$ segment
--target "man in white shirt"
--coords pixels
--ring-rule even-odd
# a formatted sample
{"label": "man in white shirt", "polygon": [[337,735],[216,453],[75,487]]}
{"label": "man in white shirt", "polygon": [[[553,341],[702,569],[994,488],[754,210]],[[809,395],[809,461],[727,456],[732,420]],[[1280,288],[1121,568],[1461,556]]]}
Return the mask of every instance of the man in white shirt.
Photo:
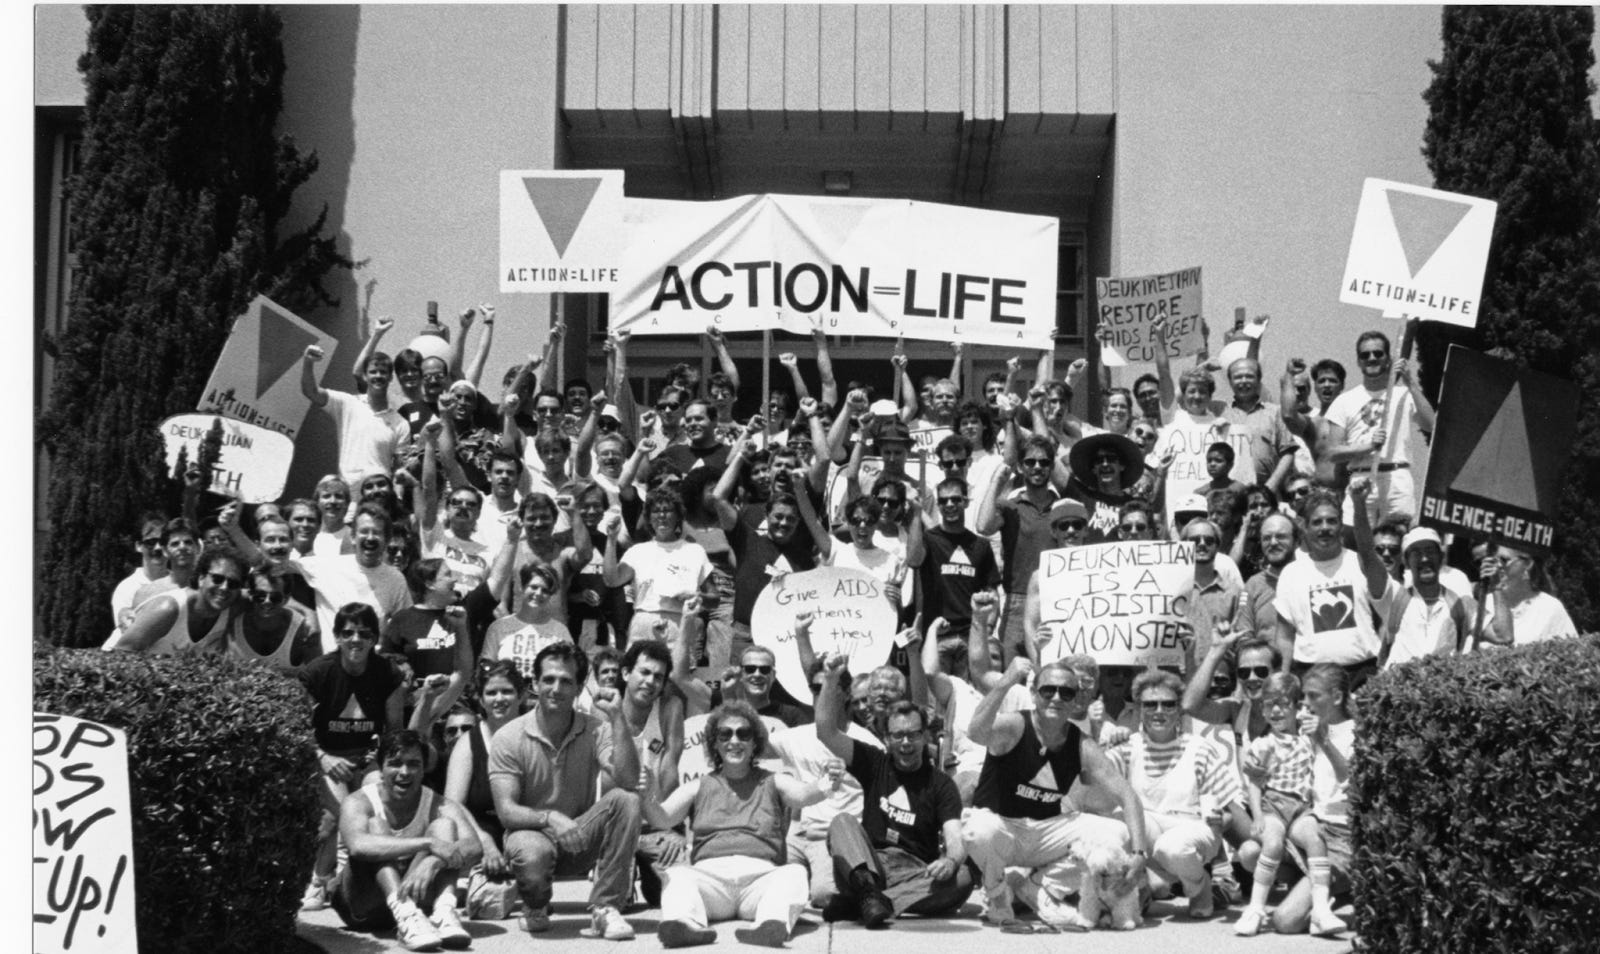
{"label": "man in white shirt", "polygon": [[392,474],[399,451],[410,435],[405,419],[389,406],[388,389],[393,374],[390,356],[374,351],[361,370],[363,397],[323,388],[316,380],[315,365],[325,356],[319,345],[308,345],[302,361],[302,391],[313,407],[322,408],[333,418],[339,443],[339,473],[349,486],[357,486],[365,475],[376,473]]}
{"label": "man in white shirt", "polygon": [[1401,548],[1408,578],[1386,619],[1384,638],[1387,648],[1384,668],[1432,654],[1448,654],[1456,652],[1470,628],[1475,607],[1470,597],[1464,599],[1443,585],[1440,572],[1443,562],[1443,546],[1438,534],[1430,528],[1418,527],[1404,535]]}
{"label": "man in white shirt", "polygon": [[[1329,457],[1333,463],[1346,465],[1351,474],[1370,473],[1375,459],[1377,467],[1373,490],[1367,502],[1369,521],[1374,525],[1392,514],[1413,518],[1417,513],[1409,443],[1412,424],[1430,434],[1434,426],[1434,413],[1405,359],[1391,361],[1389,340],[1382,332],[1368,331],[1358,337],[1356,351],[1363,384],[1342,393],[1327,409]],[[1344,517],[1350,523],[1348,505]]]}

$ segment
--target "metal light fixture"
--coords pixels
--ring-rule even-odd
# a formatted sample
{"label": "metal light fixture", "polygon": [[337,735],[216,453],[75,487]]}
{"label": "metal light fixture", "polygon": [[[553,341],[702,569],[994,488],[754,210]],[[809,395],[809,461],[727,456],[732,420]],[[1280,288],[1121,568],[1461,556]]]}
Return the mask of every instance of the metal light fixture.
{"label": "metal light fixture", "polygon": [[823,191],[828,194],[841,195],[846,195],[851,192],[853,183],[853,173],[848,170],[835,170],[822,172],[822,181]]}

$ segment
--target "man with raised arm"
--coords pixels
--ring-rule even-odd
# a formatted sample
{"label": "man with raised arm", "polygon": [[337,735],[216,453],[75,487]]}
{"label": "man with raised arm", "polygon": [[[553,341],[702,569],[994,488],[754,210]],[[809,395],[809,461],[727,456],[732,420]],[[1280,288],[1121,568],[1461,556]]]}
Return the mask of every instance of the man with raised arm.
{"label": "man with raised arm", "polygon": [[389,406],[388,390],[392,375],[392,361],[386,353],[374,351],[363,368],[364,398],[324,388],[316,381],[315,366],[324,356],[323,348],[313,344],[305,349],[302,364],[301,389],[313,407],[324,409],[333,419],[338,441],[340,475],[350,487],[358,485],[363,477],[372,473],[392,474],[399,451],[409,438],[409,428],[404,418]]}

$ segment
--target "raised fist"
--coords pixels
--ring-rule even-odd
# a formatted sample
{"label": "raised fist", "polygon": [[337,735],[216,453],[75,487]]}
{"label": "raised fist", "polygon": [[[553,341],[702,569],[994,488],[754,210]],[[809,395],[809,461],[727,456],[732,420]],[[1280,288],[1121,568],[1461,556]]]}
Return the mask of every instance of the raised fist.
{"label": "raised fist", "polygon": [[393,319],[387,316],[381,316],[375,320],[373,327],[373,337],[379,337],[391,330],[395,323]]}
{"label": "raised fist", "polygon": [[321,360],[324,356],[324,351],[319,345],[313,344],[307,346],[304,352],[304,360],[314,363]]}
{"label": "raised fist", "polygon": [[779,364],[786,368],[793,368],[797,367],[797,356],[791,352],[783,352],[778,356]]}

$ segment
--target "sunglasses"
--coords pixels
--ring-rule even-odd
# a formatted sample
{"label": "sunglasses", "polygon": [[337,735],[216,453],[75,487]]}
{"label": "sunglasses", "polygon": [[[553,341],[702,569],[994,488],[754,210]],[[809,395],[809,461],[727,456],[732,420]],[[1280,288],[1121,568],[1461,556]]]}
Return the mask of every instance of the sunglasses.
{"label": "sunglasses", "polygon": [[431,373],[422,375],[422,381],[433,383],[441,383],[447,381],[447,375],[442,373]]}
{"label": "sunglasses", "polygon": [[463,725],[458,725],[454,726],[446,726],[443,731],[444,737],[449,738],[469,731],[473,726]]}
{"label": "sunglasses", "polygon": [[902,505],[903,501],[897,498],[891,497],[877,497],[876,499],[881,507],[887,508],[892,507],[897,507]]}
{"label": "sunglasses", "polygon": [[1240,667],[1236,670],[1237,676],[1241,678],[1250,677],[1264,679],[1271,675],[1272,669],[1268,666],[1253,666],[1251,667]]}
{"label": "sunglasses", "polygon": [[1177,711],[1179,704],[1177,700],[1162,699],[1158,700],[1141,701],[1141,708],[1152,711]]}
{"label": "sunglasses", "polygon": [[1072,686],[1055,685],[1051,684],[1037,687],[1037,694],[1044,699],[1068,699],[1076,697],[1080,692],[1080,688]]}
{"label": "sunglasses", "polygon": [[1022,466],[1030,468],[1035,467],[1049,467],[1052,463],[1051,459],[1035,458],[1027,458],[1022,461]]}
{"label": "sunglasses", "polygon": [[770,675],[773,671],[772,665],[751,665],[747,664],[742,666],[743,672],[747,675]]}
{"label": "sunglasses", "polygon": [[1214,535],[1197,535],[1184,538],[1186,542],[1197,543],[1195,544],[1203,543],[1213,545],[1218,544],[1218,537]]}
{"label": "sunglasses", "polygon": [[372,640],[376,639],[376,634],[368,630],[362,629],[347,629],[349,628],[336,631],[336,636],[342,638],[358,638],[366,640]]}
{"label": "sunglasses", "polygon": [[1374,551],[1380,554],[1398,554],[1401,548],[1397,545],[1374,545]]}
{"label": "sunglasses", "polygon": [[676,411],[682,407],[681,403],[673,402],[667,402],[663,403],[659,403],[655,405],[657,411],[662,412],[667,412]]}
{"label": "sunglasses", "polygon": [[1069,532],[1080,531],[1086,528],[1087,522],[1080,519],[1071,519],[1052,524],[1052,529],[1058,532]]}
{"label": "sunglasses", "polygon": [[153,538],[142,539],[139,543],[142,548],[149,550],[157,549],[161,547],[162,543],[160,537],[151,537]]}
{"label": "sunglasses", "polygon": [[955,459],[943,459],[939,461],[939,466],[943,469],[950,469],[968,466],[969,458],[957,458]]}
{"label": "sunglasses", "polygon": [[1388,356],[1387,352],[1382,350],[1374,351],[1362,351],[1358,352],[1358,358],[1362,360],[1375,359],[1383,359]]}
{"label": "sunglasses", "polygon": [[938,506],[955,506],[964,505],[967,501],[967,497],[954,496],[950,497],[941,497],[937,499]]}
{"label": "sunglasses", "polygon": [[251,597],[254,602],[259,605],[270,606],[284,604],[287,600],[287,594],[282,592],[257,590],[252,593]]}
{"label": "sunglasses", "polygon": [[244,585],[244,580],[231,577],[224,574],[212,573],[207,573],[206,575],[212,585],[224,588],[228,590],[236,590],[241,589]]}
{"label": "sunglasses", "polygon": [[859,515],[853,518],[848,521],[849,525],[859,527],[865,527],[872,526],[874,521],[865,515]]}
{"label": "sunglasses", "polygon": [[1146,531],[1151,524],[1144,522],[1121,523],[1120,528],[1123,532],[1132,533]]}
{"label": "sunglasses", "polygon": [[746,726],[732,728],[719,728],[717,734],[717,741],[724,743],[734,740],[745,742],[751,741],[755,736],[753,728]]}

